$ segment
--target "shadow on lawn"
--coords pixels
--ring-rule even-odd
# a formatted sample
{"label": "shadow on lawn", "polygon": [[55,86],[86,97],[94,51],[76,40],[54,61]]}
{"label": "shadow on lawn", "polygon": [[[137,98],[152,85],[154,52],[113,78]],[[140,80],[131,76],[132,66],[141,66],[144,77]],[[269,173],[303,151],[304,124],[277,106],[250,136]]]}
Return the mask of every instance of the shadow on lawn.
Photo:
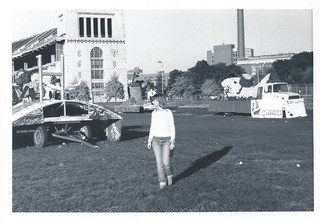
{"label": "shadow on lawn", "polygon": [[139,131],[135,129],[143,129],[147,126],[139,125],[135,125],[133,126],[125,126],[122,128],[122,132],[121,141],[124,141],[131,140],[144,137],[149,135],[149,132],[147,131]]}
{"label": "shadow on lawn", "polygon": [[230,149],[231,151],[232,146],[227,146],[222,149],[218,151],[213,152],[199,159],[192,163],[193,164],[181,173],[174,177],[173,182],[174,183],[176,183],[181,180],[188,177],[193,174],[202,169],[204,169],[206,168],[215,162],[219,160],[224,156],[229,153]]}
{"label": "shadow on lawn", "polygon": [[33,139],[33,135],[31,134],[23,134],[19,135],[15,135],[13,136],[12,145],[13,149],[17,149],[22,148],[28,146],[34,146]]}
{"label": "shadow on lawn", "polygon": [[[34,147],[33,134],[28,133],[30,134],[22,134],[14,135],[13,137],[12,144],[12,148],[13,150],[20,149],[27,147]],[[47,144],[47,146],[52,146],[57,145],[63,142],[69,142],[67,141],[61,140],[54,138],[50,136],[49,135],[49,140]]]}

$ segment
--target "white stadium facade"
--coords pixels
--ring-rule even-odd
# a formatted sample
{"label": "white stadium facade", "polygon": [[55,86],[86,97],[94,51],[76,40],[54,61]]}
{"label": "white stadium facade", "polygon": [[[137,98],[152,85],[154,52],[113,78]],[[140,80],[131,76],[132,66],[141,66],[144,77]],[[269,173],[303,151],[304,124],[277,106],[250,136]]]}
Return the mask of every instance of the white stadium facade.
{"label": "white stadium facade", "polygon": [[28,70],[37,73],[37,56],[42,55],[42,65],[53,63],[61,60],[61,54],[63,54],[64,62],[64,86],[67,87],[76,82],[85,81],[90,89],[93,102],[104,102],[104,86],[111,78],[114,75],[118,76],[118,80],[124,85],[125,95],[124,101],[128,99],[127,88],[127,69],[126,46],[126,38],[124,16],[123,10],[67,10],[57,17],[57,27],[43,32],[39,34],[16,41],[12,43],[12,63],[13,79],[19,75],[22,70]]}

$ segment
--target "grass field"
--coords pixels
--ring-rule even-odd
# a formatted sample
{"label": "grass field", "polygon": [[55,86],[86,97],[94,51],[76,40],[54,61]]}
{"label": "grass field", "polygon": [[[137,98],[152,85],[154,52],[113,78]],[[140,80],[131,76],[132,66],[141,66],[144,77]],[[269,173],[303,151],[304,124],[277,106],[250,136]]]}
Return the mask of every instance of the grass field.
{"label": "grass field", "polygon": [[13,149],[13,202],[12,207],[14,212],[200,212],[251,211],[314,211],[313,166],[313,118],[311,112],[307,118],[287,119],[253,119],[249,116],[226,116],[210,114],[207,108],[179,108],[173,110],[177,133],[175,153],[172,160],[175,176],[173,185],[160,191],[158,184],[155,159],[152,151],[146,148],[151,113],[130,113],[122,114],[124,118],[123,136],[120,142],[101,141],[97,143],[100,147],[94,149],[71,142],[57,142],[41,149],[32,146],[32,141],[26,137],[19,138]]}

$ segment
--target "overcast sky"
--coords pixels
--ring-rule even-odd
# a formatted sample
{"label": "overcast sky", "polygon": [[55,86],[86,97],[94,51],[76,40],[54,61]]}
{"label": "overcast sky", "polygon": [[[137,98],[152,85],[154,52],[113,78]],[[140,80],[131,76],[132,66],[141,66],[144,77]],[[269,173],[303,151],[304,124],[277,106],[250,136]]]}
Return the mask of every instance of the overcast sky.
{"label": "overcast sky", "polygon": [[[212,50],[214,45],[227,44],[234,44],[237,48],[237,18],[236,9],[230,9],[224,10],[220,9],[200,10],[191,9],[185,10],[178,9],[162,10],[146,10],[125,10],[126,43],[127,55],[128,69],[132,69],[137,66],[143,69],[145,73],[153,73],[160,69],[159,64],[156,62],[160,60],[163,62],[164,70],[168,72],[174,69],[185,70],[195,65],[198,60],[206,60],[206,50]],[[291,52],[298,53],[304,51],[312,51],[312,10],[292,9],[277,9],[259,10],[249,9],[244,11],[245,29],[245,44],[247,48],[253,48],[256,55],[274,54]],[[55,11],[45,10],[13,11],[13,20],[12,39],[15,40],[27,37],[47,30],[57,26],[58,16],[63,11],[59,10]]]}

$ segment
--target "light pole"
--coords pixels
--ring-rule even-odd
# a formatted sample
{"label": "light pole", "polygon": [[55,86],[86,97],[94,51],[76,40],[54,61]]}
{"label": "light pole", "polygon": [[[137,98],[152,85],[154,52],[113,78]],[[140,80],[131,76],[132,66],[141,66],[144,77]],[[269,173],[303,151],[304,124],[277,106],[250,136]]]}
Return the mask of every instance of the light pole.
{"label": "light pole", "polygon": [[162,61],[158,61],[159,65],[160,63],[161,68],[160,73],[161,71],[161,81],[162,95],[164,93],[163,82],[163,76],[164,72],[163,65]]}
{"label": "light pole", "polygon": [[162,79],[161,77],[162,90],[162,95],[164,93],[163,86],[163,75],[164,71],[161,71],[161,75]]}

